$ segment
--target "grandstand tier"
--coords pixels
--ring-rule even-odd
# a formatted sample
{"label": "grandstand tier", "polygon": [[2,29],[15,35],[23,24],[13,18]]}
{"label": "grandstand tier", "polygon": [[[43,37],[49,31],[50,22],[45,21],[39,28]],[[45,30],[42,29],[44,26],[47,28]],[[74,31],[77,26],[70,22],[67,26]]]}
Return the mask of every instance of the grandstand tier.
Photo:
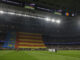
{"label": "grandstand tier", "polygon": [[18,32],[17,35],[16,41],[15,48],[46,48],[46,47],[42,39],[42,35],[41,34],[31,33]]}
{"label": "grandstand tier", "polygon": [[3,48],[15,48],[16,35],[16,32],[8,32],[7,36],[6,37],[5,42],[3,46]]}

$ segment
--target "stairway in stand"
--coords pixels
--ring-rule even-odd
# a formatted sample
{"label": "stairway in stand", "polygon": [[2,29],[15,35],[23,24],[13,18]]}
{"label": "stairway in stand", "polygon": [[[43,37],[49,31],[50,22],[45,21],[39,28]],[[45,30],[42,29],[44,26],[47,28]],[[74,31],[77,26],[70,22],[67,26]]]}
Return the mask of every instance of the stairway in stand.
{"label": "stairway in stand", "polygon": [[15,48],[46,48],[46,47],[42,39],[42,35],[41,34],[31,33],[19,32],[17,32],[17,36]]}

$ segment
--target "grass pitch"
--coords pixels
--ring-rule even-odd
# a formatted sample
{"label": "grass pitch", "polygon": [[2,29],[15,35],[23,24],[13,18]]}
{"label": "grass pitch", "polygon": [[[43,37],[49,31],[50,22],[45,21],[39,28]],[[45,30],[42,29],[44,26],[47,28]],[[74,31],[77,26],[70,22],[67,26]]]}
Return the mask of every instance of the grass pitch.
{"label": "grass pitch", "polygon": [[0,60],[80,60],[80,51],[76,50],[69,50],[67,51],[68,50],[63,51],[59,51],[56,53],[45,51],[19,51],[11,50],[13,51],[9,50],[3,50],[5,51],[0,51]]}

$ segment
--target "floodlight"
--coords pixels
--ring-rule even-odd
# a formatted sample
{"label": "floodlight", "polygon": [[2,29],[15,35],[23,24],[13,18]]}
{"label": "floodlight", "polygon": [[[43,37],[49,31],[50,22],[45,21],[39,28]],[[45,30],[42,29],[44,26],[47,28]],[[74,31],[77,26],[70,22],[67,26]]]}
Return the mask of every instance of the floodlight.
{"label": "floodlight", "polygon": [[8,12],[8,14],[14,15],[16,14],[12,12]]}
{"label": "floodlight", "polygon": [[60,24],[61,22],[61,20],[56,20],[56,23]]}
{"label": "floodlight", "polygon": [[49,18],[45,18],[46,21],[51,21],[51,19]]}
{"label": "floodlight", "polygon": [[55,19],[52,19],[52,22],[55,22]]}
{"label": "floodlight", "polygon": [[1,14],[5,13],[3,12],[5,11],[0,11]]}
{"label": "floodlight", "polygon": [[15,15],[22,16],[22,14],[21,14],[17,14]]}

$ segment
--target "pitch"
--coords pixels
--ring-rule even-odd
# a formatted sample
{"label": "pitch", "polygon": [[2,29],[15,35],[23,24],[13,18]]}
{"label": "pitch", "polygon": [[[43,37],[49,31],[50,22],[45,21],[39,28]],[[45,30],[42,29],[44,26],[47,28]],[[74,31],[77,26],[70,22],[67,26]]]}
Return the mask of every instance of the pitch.
{"label": "pitch", "polygon": [[58,51],[57,53],[45,51],[22,51],[8,50],[3,50],[5,51],[0,51],[0,60],[80,60],[80,51],[78,50],[72,50]]}

